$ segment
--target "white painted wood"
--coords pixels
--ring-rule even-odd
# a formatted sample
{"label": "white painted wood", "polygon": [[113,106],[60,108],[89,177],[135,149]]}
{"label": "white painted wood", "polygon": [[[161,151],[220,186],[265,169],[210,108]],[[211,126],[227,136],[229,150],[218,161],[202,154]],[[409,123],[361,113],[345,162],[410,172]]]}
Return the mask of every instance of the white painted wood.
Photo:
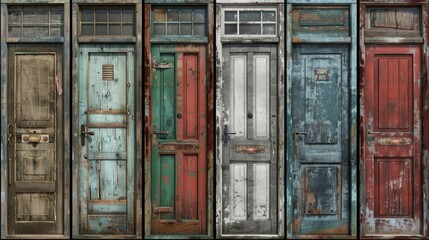
{"label": "white painted wood", "polygon": [[230,109],[232,109],[231,114],[232,123],[231,126],[231,131],[236,133],[235,135],[231,135],[231,138],[236,137],[242,137],[246,136],[247,132],[247,119],[246,114],[247,110],[247,86],[246,82],[247,76],[247,58],[245,54],[238,54],[236,55],[231,55],[231,61],[232,65],[231,72],[231,83],[232,89],[231,100],[231,104]]}
{"label": "white painted wood", "polygon": [[253,164],[254,180],[254,201],[253,220],[262,220],[269,219],[270,204],[269,201],[270,197],[269,192],[270,192],[269,183],[269,164],[264,163],[258,164]]}
{"label": "white painted wood", "polygon": [[247,210],[247,163],[241,163],[237,164],[230,164],[231,177],[230,181],[231,185],[230,202],[231,220],[246,220]]}
{"label": "white painted wood", "polygon": [[254,128],[255,137],[260,138],[269,139],[269,112],[270,108],[269,101],[270,90],[269,86],[270,80],[270,61],[269,54],[264,54],[262,55],[254,55],[254,80],[253,78],[255,88],[254,89],[254,108],[253,113],[255,121]]}

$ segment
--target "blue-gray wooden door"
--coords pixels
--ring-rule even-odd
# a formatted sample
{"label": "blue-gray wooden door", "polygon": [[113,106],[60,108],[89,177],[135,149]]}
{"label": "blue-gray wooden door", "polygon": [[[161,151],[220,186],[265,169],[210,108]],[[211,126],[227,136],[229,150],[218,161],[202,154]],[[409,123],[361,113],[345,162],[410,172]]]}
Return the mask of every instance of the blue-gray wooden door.
{"label": "blue-gray wooden door", "polygon": [[83,45],[79,47],[78,62],[79,70],[78,75],[79,93],[79,144],[81,155],[77,158],[79,162],[78,181],[78,199],[73,199],[79,202],[79,234],[134,234],[135,208],[134,196],[135,192],[135,139],[134,86],[135,82],[134,75],[134,47],[126,45],[117,46],[113,45]]}
{"label": "blue-gray wooden door", "polygon": [[292,233],[299,235],[328,234],[350,234],[351,198],[350,176],[349,139],[349,77],[349,51],[346,45],[303,45],[293,46],[292,89],[291,95],[292,107],[292,122],[294,138],[292,171],[293,191],[292,201],[293,207],[293,220]]}

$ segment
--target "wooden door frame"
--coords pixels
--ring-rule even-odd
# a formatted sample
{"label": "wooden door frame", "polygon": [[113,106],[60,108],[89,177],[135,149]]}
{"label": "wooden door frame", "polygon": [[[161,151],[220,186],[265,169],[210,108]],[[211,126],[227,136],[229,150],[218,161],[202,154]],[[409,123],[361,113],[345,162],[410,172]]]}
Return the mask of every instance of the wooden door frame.
{"label": "wooden door frame", "polygon": [[[309,4],[306,0],[289,0],[287,6],[287,13],[291,12],[294,5],[334,5],[349,6],[350,12],[350,30],[349,37],[325,37],[316,39],[309,37],[310,38],[293,39],[292,20],[291,14],[285,15],[287,34],[286,40],[287,50],[287,68],[286,93],[292,92],[292,62],[293,44],[317,43],[322,44],[335,44],[342,43],[349,47],[350,70],[349,89],[349,131],[351,135],[349,139],[350,173],[350,228],[351,230],[350,235],[299,235],[300,238],[319,238],[328,236],[336,238],[357,238],[357,223],[358,219],[357,210],[357,150],[358,146],[357,137],[357,110],[358,106],[357,73],[357,64],[355,61],[357,58],[357,0],[321,0],[313,1]],[[294,238],[298,236],[292,234],[293,212],[292,200],[293,192],[292,176],[293,162],[294,158],[293,153],[293,148],[294,137],[292,121],[292,100],[290,95],[287,95],[287,114],[286,112],[287,126],[286,134],[287,150],[286,154],[287,162],[286,169],[287,189],[286,214],[287,212],[286,225],[288,238]]]}
{"label": "wooden door frame", "polygon": [[[213,41],[213,0],[202,0],[197,3],[191,3],[187,0],[177,0],[173,3],[168,0],[146,0],[144,6],[144,56],[144,122],[144,167],[145,171],[144,186],[145,197],[144,201],[145,217],[145,237],[158,236],[151,233],[151,220],[152,216],[151,193],[151,165],[152,127],[151,123],[153,118],[151,102],[151,90],[152,67],[151,44],[155,44],[160,45],[173,43],[177,45],[197,44],[204,44],[207,49],[206,56],[207,60],[206,71],[207,101],[207,144],[206,148],[207,173],[207,217],[206,221],[207,227],[207,233],[204,235],[197,235],[206,238],[213,238],[213,227],[214,213],[212,209],[214,198],[213,188],[214,188],[213,168],[214,134],[214,94],[213,71],[213,56],[214,52]],[[151,6],[167,6],[171,5],[178,6],[190,6],[195,5],[207,7],[207,24],[208,30],[207,41],[202,41],[199,39],[186,39],[174,38],[162,40],[151,40]],[[193,235],[170,235],[170,237],[179,238],[187,238]]]}
{"label": "wooden door frame", "polygon": [[[429,192],[429,131],[427,131],[429,128],[429,78],[428,74],[429,66],[429,3],[425,0],[419,0],[415,1],[409,0],[381,0],[377,1],[361,0],[359,8],[359,25],[359,44],[359,65],[360,77],[359,82],[360,90],[360,118],[361,120],[359,128],[359,144],[360,148],[359,155],[359,165],[360,169],[359,178],[360,179],[359,186],[360,191],[359,195],[360,209],[360,216],[365,216],[365,198],[364,157],[365,144],[364,140],[366,133],[364,132],[365,128],[363,120],[365,108],[364,104],[365,70],[365,60],[366,46],[370,44],[395,45],[405,45],[409,44],[416,45],[420,45],[422,49],[421,56],[421,92],[422,104],[421,109],[422,139],[420,139],[422,149],[421,156],[421,162],[423,171],[422,180],[422,196],[428,196]],[[371,38],[365,38],[365,34],[366,8],[371,6],[384,7],[389,7],[412,6],[421,8],[421,18],[422,32],[421,39],[405,38],[387,38],[383,39]],[[424,238],[429,236],[429,202],[428,198],[423,197],[422,201],[423,213],[423,223],[422,223]],[[362,239],[377,239],[381,235],[365,236],[364,224],[360,224],[359,234]]]}
{"label": "wooden door frame", "polygon": [[[270,0],[264,1],[261,5],[260,1],[250,0],[239,1],[244,7],[248,8],[262,6],[269,6],[277,9],[278,23],[278,30],[277,37],[264,37],[260,38],[252,37],[252,39],[236,37],[222,37],[222,31],[216,31],[216,93],[216,137],[216,211],[216,237],[219,238],[278,238],[284,237],[284,213],[285,191],[285,180],[284,176],[285,162],[285,125],[284,121],[285,103],[285,47],[284,43],[285,37],[285,31],[284,27],[286,15],[284,0]],[[243,44],[277,44],[277,57],[278,61],[277,72],[277,90],[278,104],[277,108],[278,114],[277,122],[278,120],[277,132],[278,136],[277,151],[277,168],[278,172],[277,181],[278,192],[277,221],[277,234],[223,234],[222,229],[222,145],[222,116],[224,116],[222,99],[223,71],[222,67],[223,63],[222,48],[223,44],[234,44],[232,43]],[[216,1],[216,29],[222,29],[222,8],[232,6],[229,1],[221,0]]]}
{"label": "wooden door frame", "polygon": [[[142,0],[106,0],[104,4],[113,6],[123,4],[130,5],[135,7],[135,36],[123,38],[107,37],[95,36],[97,37],[80,37],[78,33],[78,25],[79,7],[86,5],[97,5],[101,1],[93,0],[73,0],[71,7],[71,22],[72,30],[71,34],[72,40],[71,44],[72,48],[71,73],[73,81],[71,85],[73,96],[72,94],[73,107],[71,113],[72,117],[72,148],[73,158],[71,163],[72,185],[72,211],[73,216],[78,216],[78,202],[77,195],[79,186],[77,177],[78,175],[78,166],[81,154],[80,149],[80,139],[78,97],[78,59],[79,43],[97,44],[113,44],[118,45],[122,43],[134,44],[134,53],[135,99],[135,160],[135,189],[133,201],[135,205],[134,209],[135,223],[135,233],[130,235],[108,235],[113,238],[124,237],[138,239],[142,238],[142,210],[142,186],[143,182],[142,162],[143,154],[141,150],[143,145],[142,132],[142,113],[143,99],[142,70],[142,54],[139,54],[142,49],[142,21]],[[79,234],[79,218],[73,217],[71,238],[81,238],[85,239],[90,238],[106,238],[106,235],[94,234]]]}
{"label": "wooden door frame", "polygon": [[[64,14],[63,37],[47,38],[13,38],[7,36],[7,23],[8,13],[7,6],[18,3],[13,0],[6,0],[1,3],[1,60],[1,92],[5,93],[8,88],[8,78],[10,73],[8,71],[8,45],[21,43],[38,45],[40,43],[45,45],[56,44],[62,45],[62,54],[63,58],[62,62],[63,98],[62,114],[64,119],[62,128],[64,138],[62,143],[63,145],[63,171],[62,175],[63,181],[63,213],[63,234],[47,235],[38,235],[38,237],[49,239],[54,238],[59,238],[68,239],[70,236],[70,190],[70,172],[65,170],[70,166],[70,153],[71,149],[70,136],[70,96],[70,70],[69,66],[70,54],[70,0],[57,0],[53,2],[46,0],[36,0],[29,2],[21,2],[30,5],[50,5],[54,4],[63,6]],[[1,238],[15,238],[18,236],[21,238],[34,238],[34,235],[10,235],[7,230],[7,222],[8,210],[7,206],[8,192],[8,182],[7,144],[6,128],[7,126],[8,98],[6,94],[2,94],[1,99],[1,158],[1,215],[2,223],[0,227],[1,234]]]}

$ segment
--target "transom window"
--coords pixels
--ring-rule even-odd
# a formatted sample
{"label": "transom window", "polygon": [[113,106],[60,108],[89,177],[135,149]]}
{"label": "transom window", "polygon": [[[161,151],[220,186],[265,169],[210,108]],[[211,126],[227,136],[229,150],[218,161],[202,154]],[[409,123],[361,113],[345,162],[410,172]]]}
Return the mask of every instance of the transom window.
{"label": "transom window", "polygon": [[40,37],[63,37],[63,23],[64,25],[63,7],[59,6],[8,6],[8,37],[23,37],[27,38]]}
{"label": "transom window", "polygon": [[83,6],[80,10],[80,36],[98,36],[102,35],[107,36],[135,36],[135,12],[133,6],[119,6],[105,7]]}
{"label": "transom window", "polygon": [[276,9],[233,9],[224,9],[223,14],[224,32],[224,36],[238,36],[243,35],[247,36],[251,35],[256,36],[277,36],[277,13]]}
{"label": "transom window", "polygon": [[194,36],[206,36],[207,32],[206,27],[207,17],[206,8],[173,8],[157,7],[153,9],[153,22],[154,28],[152,34],[156,36],[157,35],[165,35]]}

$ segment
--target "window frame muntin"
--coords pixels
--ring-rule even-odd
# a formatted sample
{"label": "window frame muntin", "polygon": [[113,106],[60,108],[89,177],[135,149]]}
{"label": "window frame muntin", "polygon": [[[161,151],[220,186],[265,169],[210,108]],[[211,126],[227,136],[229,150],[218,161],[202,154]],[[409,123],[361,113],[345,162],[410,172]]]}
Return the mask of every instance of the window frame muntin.
{"label": "window frame muntin", "polygon": [[[279,26],[278,21],[279,23],[278,12],[278,7],[268,6],[226,6],[222,8],[221,17],[221,24],[222,28],[221,35],[222,38],[278,38]],[[240,11],[255,12],[261,12],[261,17],[261,21],[253,22],[255,21],[242,22],[242,24],[252,24],[259,23],[261,27],[261,34],[239,34],[240,28],[239,29],[240,22],[239,15]],[[265,11],[275,11],[275,21],[271,22],[267,22],[262,20],[263,17],[262,14]],[[225,11],[237,11],[237,21],[225,21]],[[263,24],[275,24],[275,34],[263,34]],[[225,34],[225,24],[233,24],[235,23],[237,27],[237,34]]]}

